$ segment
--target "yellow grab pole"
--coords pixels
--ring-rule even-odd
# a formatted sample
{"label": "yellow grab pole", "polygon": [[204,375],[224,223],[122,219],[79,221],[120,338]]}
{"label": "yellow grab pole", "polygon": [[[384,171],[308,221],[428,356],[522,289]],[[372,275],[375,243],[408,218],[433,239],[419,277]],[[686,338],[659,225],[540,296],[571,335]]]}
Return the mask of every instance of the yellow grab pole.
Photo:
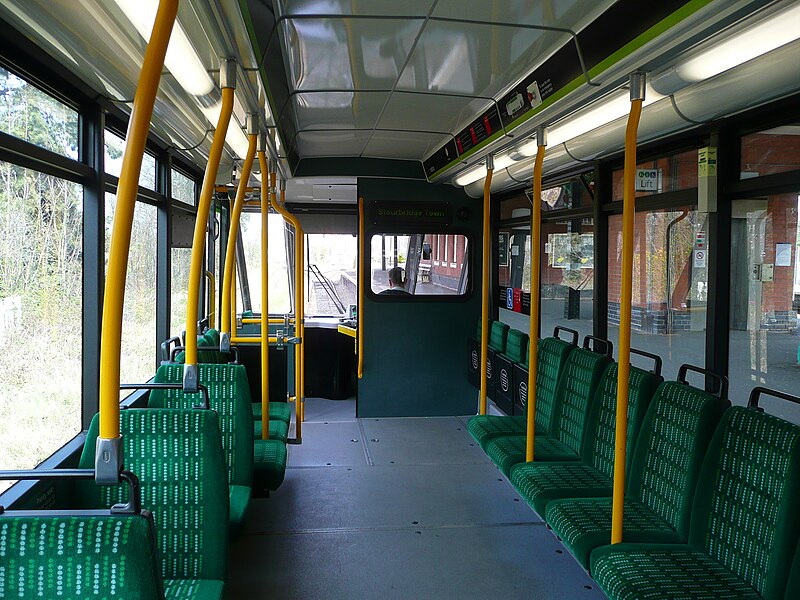
{"label": "yellow grab pole", "polygon": [[526,446],[526,461],[530,462],[534,460],[538,361],[538,348],[540,305],[541,233],[541,206],[543,162],[546,150],[546,131],[545,127],[539,127],[536,132],[537,144],[537,152],[534,165],[531,219],[531,272],[530,295],[529,340],[528,382],[527,387],[527,423]]}
{"label": "yellow grab pole", "polygon": [[[193,238],[187,301],[186,342],[186,363],[184,369],[184,388],[196,390],[199,382],[197,375],[197,325],[201,275],[203,271],[204,249],[206,238],[206,229],[220,161],[233,108],[236,76],[236,62],[223,59],[220,65],[220,85],[222,89],[222,102],[217,126],[215,130],[199,199]],[[215,290],[212,284],[212,306],[216,306]]]}
{"label": "yellow grab pole", "polygon": [[624,167],[623,222],[622,232],[623,236],[619,334],[616,421],[611,544],[622,542],[624,503],[628,400],[629,388],[632,285],[633,252],[635,209],[635,180],[637,133],[645,92],[645,74],[635,73],[630,76],[630,90],[631,106],[626,130]]}
{"label": "yellow grab pole", "polygon": [[[297,268],[297,283],[299,291],[298,318],[298,332],[297,337],[302,341],[298,346],[299,352],[299,393],[296,389],[296,395],[299,399],[300,422],[305,421],[304,400],[305,371],[304,350],[304,346],[302,342],[304,340],[304,313],[305,291],[305,249],[304,230],[300,226],[297,242],[299,261]],[[281,192],[281,202],[285,203],[285,191],[282,187]]]}
{"label": "yellow grab pole", "polygon": [[364,352],[364,343],[363,339],[364,327],[364,290],[366,285],[371,284],[371,274],[368,276],[364,268],[365,264],[364,213],[364,202],[363,198],[359,198],[359,228],[358,232],[359,238],[359,263],[358,278],[359,282],[358,289],[357,324],[357,344],[358,348],[357,365],[357,376],[360,380],[363,376]]}
{"label": "yellow grab pole", "polygon": [[[207,270],[205,273],[209,283],[209,297],[211,301],[210,303],[209,320],[209,329],[215,329],[215,308],[216,286],[215,277],[211,271]],[[195,343],[195,349],[196,347],[196,341]]]}
{"label": "yellow grab pole", "polygon": [[490,192],[493,170],[493,155],[489,154],[486,159],[487,172],[484,184],[483,215],[483,230],[482,235],[483,239],[482,280],[481,344],[481,354],[480,367],[481,373],[479,403],[479,415],[485,415],[487,408],[487,393],[488,385],[487,374],[488,352],[489,322],[489,270],[491,235],[490,228]]}
{"label": "yellow grab pole", "polygon": [[[295,413],[296,435],[297,439],[302,439],[303,403],[303,363],[304,355],[302,346],[304,333],[303,320],[304,307],[303,302],[303,274],[302,267],[303,251],[302,240],[304,233],[298,219],[285,208],[285,180],[280,181],[280,203],[274,195],[272,199],[272,207],[288,222],[294,227],[295,231],[295,337],[299,338],[300,343],[295,346]],[[274,179],[277,166],[273,164],[270,177]]]}
{"label": "yellow grab pole", "polygon": [[[260,321],[262,337],[268,338],[269,325],[268,288],[268,222],[270,199],[275,193],[274,182],[270,176],[270,185],[268,189],[266,180],[269,170],[266,155],[266,134],[261,133],[259,137],[258,157],[262,181],[261,192],[261,287],[262,304]],[[261,342],[261,398],[262,414],[261,429],[262,439],[269,439],[269,343]]]}
{"label": "yellow grab pole", "polygon": [[146,49],[132,109],[117,192],[117,202],[114,216],[105,286],[101,335],[101,348],[99,382],[99,438],[95,461],[97,482],[116,483],[122,464],[122,445],[120,436],[119,411],[120,359],[123,309],[128,257],[134,211],[138,190],[138,182],[152,115],[168,44],[177,13],[178,0],[160,0],[150,39]]}
{"label": "yellow grab pole", "polygon": [[229,233],[227,244],[223,282],[221,329],[220,336],[221,351],[228,350],[230,337],[235,330],[231,327],[235,327],[235,278],[236,262],[235,253],[242,209],[245,193],[250,176],[256,152],[258,123],[256,115],[250,113],[247,117],[248,149],[242,168],[241,176],[237,190],[236,198],[231,211]]}

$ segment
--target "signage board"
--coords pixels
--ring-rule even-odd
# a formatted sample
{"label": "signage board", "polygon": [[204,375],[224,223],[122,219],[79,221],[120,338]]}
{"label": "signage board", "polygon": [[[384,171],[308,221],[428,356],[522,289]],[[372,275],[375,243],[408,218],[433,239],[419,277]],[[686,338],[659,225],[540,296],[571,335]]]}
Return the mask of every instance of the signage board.
{"label": "signage board", "polygon": [[635,191],[640,192],[662,192],[662,173],[660,169],[648,169],[636,168],[635,187]]}

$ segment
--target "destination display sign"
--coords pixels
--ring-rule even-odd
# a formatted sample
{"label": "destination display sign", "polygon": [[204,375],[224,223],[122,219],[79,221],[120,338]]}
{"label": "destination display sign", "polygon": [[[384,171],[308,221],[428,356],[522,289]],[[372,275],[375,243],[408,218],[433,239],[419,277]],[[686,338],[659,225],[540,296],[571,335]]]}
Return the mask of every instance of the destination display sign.
{"label": "destination display sign", "polygon": [[446,226],[451,224],[453,214],[452,205],[448,202],[421,202],[409,203],[374,200],[369,203],[369,218],[374,225],[388,226],[407,225],[433,225]]}

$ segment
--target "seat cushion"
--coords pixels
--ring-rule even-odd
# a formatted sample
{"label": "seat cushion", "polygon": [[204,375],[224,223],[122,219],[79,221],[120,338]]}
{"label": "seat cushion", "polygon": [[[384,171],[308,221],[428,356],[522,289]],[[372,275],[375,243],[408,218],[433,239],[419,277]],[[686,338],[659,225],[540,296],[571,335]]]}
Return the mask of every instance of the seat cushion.
{"label": "seat cushion", "polygon": [[287,451],[285,443],[275,440],[254,440],[254,485],[260,489],[264,489],[272,491],[277,489],[283,481],[287,462]]}
{"label": "seat cushion", "polygon": [[594,468],[579,462],[569,463],[549,463],[536,461],[531,463],[518,463],[510,470],[510,480],[519,493],[540,516],[544,517],[546,506],[550,500],[561,498],[595,497],[610,496],[613,491],[613,484],[610,478]]}
{"label": "seat cushion", "polygon": [[[612,515],[612,499],[609,492],[609,497],[555,499],[547,504],[544,516],[546,521],[584,568],[589,568],[590,556],[593,549],[610,543]],[[623,538],[626,542],[679,543],[684,541],[667,522],[637,500],[626,498],[624,506]]]}
{"label": "seat cushion", "polygon": [[523,435],[526,431],[526,416],[477,415],[472,417],[468,423],[468,431],[484,450],[488,442],[496,437],[510,435]]}
{"label": "seat cushion", "polygon": [[[525,461],[527,436],[506,436],[494,438],[487,444],[486,453],[507,477],[515,464]],[[565,444],[557,439],[543,434],[535,437],[534,457],[536,461],[556,462],[567,461],[577,461],[579,457],[574,451]]]}
{"label": "seat cushion", "polygon": [[251,488],[245,486],[229,485],[229,533],[233,536],[237,535],[240,531],[248,509],[251,498]]}
{"label": "seat cushion", "polygon": [[625,544],[597,548],[591,555],[591,570],[594,578],[611,600],[636,600],[643,599],[684,600],[688,598],[695,600],[761,600],[761,596],[748,584],[705,554],[694,550],[689,545],[673,544]]}
{"label": "seat cushion", "polygon": [[215,580],[168,580],[164,582],[166,599],[197,600],[222,600],[224,591],[224,582]]}
{"label": "seat cushion", "polygon": [[[286,422],[279,420],[275,420],[269,419],[269,439],[277,440],[286,443],[288,438],[288,432],[289,426]],[[262,429],[262,421],[254,421],[254,439],[257,440],[261,439]]]}
{"label": "seat cushion", "polygon": [[[269,418],[272,420],[280,420],[289,424],[291,420],[292,409],[288,402],[269,402]],[[253,403],[252,405],[254,417],[257,421],[262,419],[262,407],[260,403]]]}

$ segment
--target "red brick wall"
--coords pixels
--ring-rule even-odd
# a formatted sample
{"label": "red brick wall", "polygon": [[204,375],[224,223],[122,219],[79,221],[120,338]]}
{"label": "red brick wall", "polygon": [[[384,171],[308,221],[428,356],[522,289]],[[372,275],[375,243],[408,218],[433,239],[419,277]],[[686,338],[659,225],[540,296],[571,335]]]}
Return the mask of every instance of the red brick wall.
{"label": "red brick wall", "polygon": [[762,308],[765,313],[791,310],[793,295],[793,286],[794,268],[796,264],[797,223],[798,219],[797,210],[797,193],[770,196],[768,201],[765,242],[763,262],[767,264],[775,264],[776,245],[784,243],[792,244],[792,259],[791,266],[774,266],[774,281],[762,283]]}

